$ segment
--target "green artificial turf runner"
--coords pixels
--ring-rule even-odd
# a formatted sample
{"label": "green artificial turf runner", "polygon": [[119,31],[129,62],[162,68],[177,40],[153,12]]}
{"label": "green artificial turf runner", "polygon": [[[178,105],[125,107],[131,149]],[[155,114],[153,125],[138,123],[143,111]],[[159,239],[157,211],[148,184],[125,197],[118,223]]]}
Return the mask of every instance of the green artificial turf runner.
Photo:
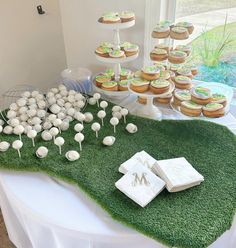
{"label": "green artificial turf runner", "polygon": [[[75,162],[68,162],[64,156],[59,156],[57,147],[52,142],[44,142],[39,134],[36,140],[36,148],[32,147],[31,140],[23,136],[24,145],[21,150],[22,158],[18,158],[17,152],[11,148],[6,152],[0,154],[0,168],[16,170],[45,172],[52,176],[68,181],[77,185],[105,209],[115,219],[137,230],[158,241],[170,246],[189,248],[196,248],[207,247],[231,226],[236,207],[236,136],[225,127],[205,121],[181,121],[165,120],[160,122],[132,116],[127,117],[128,122],[132,122],[138,126],[139,131],[134,134],[128,134],[122,120],[117,127],[116,140],[112,147],[105,147],[102,143],[102,139],[108,135],[113,135],[113,128],[109,123],[111,111],[109,106],[108,114],[104,121],[105,125],[99,133],[99,138],[95,139],[95,134],[91,129],[91,124],[85,124],[83,148],[80,159]],[[170,193],[166,190],[162,191],[154,200],[143,209],[114,187],[115,182],[123,176],[118,171],[118,166],[142,149],[158,160],[179,157],[184,157],[204,176],[205,180],[201,185],[178,193]],[[61,133],[65,140],[65,144],[62,149],[64,153],[69,150],[79,150],[79,145],[74,140],[75,131],[73,129],[75,121],[68,131]],[[49,148],[49,155],[44,159],[38,159],[35,155],[35,151],[41,144]],[[1,134],[0,139],[12,142],[17,137]],[[95,120],[99,121],[96,117],[97,107],[89,105],[86,110],[94,113]]]}

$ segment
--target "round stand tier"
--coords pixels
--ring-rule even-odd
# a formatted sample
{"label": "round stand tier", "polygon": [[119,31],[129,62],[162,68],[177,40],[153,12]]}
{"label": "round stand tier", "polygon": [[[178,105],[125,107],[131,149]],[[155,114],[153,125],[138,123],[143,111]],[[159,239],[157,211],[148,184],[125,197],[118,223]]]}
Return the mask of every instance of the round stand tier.
{"label": "round stand tier", "polygon": [[120,23],[109,24],[100,22],[98,21],[99,26],[104,29],[111,30],[117,30],[126,29],[134,26],[135,24],[135,20],[132,21]]}
{"label": "round stand tier", "polygon": [[130,62],[134,60],[138,57],[139,54],[138,53],[136,54],[135,55],[123,58],[112,58],[102,57],[98,55],[96,55],[96,59],[101,62],[104,63],[119,64]]}
{"label": "round stand tier", "polygon": [[134,94],[140,97],[147,98],[147,104],[144,105],[137,102],[134,102],[130,107],[130,111],[132,114],[147,118],[158,120],[161,120],[162,116],[162,114],[158,107],[153,104],[153,99],[158,97],[162,97],[166,96],[174,91],[175,87],[174,83],[171,83],[169,91],[165,93],[161,94],[153,94],[153,93],[149,91],[144,93],[140,93],[133,91],[130,87],[130,83],[128,86],[129,91]]}

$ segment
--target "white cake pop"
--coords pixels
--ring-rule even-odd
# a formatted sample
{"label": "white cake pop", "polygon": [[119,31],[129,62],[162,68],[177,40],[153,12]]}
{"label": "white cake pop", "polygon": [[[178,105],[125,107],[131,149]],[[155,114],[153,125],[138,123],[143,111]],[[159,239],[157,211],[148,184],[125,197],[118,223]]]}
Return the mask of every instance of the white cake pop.
{"label": "white cake pop", "polygon": [[16,117],[17,115],[16,111],[12,110],[9,110],[7,113],[7,117],[8,119],[12,119]]}
{"label": "white cake pop", "polygon": [[55,94],[56,94],[60,91],[56,88],[52,88],[49,90]]}
{"label": "white cake pop", "polygon": [[45,158],[48,154],[48,149],[46,147],[43,146],[39,147],[36,151],[36,156],[39,158]]}
{"label": "white cake pop", "polygon": [[25,106],[27,102],[25,98],[19,98],[16,102],[19,107]]}
{"label": "white cake pop", "polygon": [[38,109],[40,110],[37,110],[37,116],[42,119],[45,118],[46,114],[46,111],[42,109]]}
{"label": "white cake pop", "polygon": [[74,96],[76,101],[84,100],[83,99],[83,95],[80,93],[76,93],[75,96]]}
{"label": "white cake pop", "polygon": [[65,103],[65,100],[61,99],[58,99],[57,102],[58,106],[63,107]]}
{"label": "white cake pop", "polygon": [[28,109],[28,107],[24,106],[22,108],[21,106],[18,110],[18,114],[23,114],[27,113]]}
{"label": "white cake pop", "polygon": [[76,151],[70,150],[72,151],[68,151],[65,155],[65,157],[68,159],[66,160],[73,162],[71,161],[75,161],[79,159],[80,157],[79,153]]}
{"label": "white cake pop", "polygon": [[35,98],[39,93],[38,91],[32,91],[31,96]]}
{"label": "white cake pop", "polygon": [[0,142],[0,152],[5,152],[9,149],[10,145],[8,142],[4,141]]}
{"label": "white cake pop", "polygon": [[37,124],[33,126],[33,129],[38,133],[42,131],[42,125],[38,124]]}
{"label": "white cake pop", "polygon": [[113,145],[115,141],[115,137],[113,136],[106,136],[103,140],[103,144],[107,146],[112,146]]}
{"label": "white cake pop", "polygon": [[49,131],[55,141],[55,137],[59,134],[59,132],[58,128],[54,127],[52,127]]}
{"label": "white cake pop", "polygon": [[63,120],[69,122],[73,121],[73,117],[69,116],[68,116]]}
{"label": "white cake pop", "polygon": [[29,98],[31,95],[32,94],[28,91],[26,91],[22,93],[22,98]]}
{"label": "white cake pop", "polygon": [[100,103],[100,107],[105,111],[108,106],[108,105],[107,101],[101,101]]}
{"label": "white cake pop", "polygon": [[67,109],[67,114],[70,116],[74,116],[75,112],[75,109],[71,107],[72,108]]}
{"label": "white cake pop", "polygon": [[48,141],[52,140],[53,137],[50,132],[45,130],[45,131],[42,132],[41,136],[44,141]]}
{"label": "white cake pop", "polygon": [[106,112],[104,110],[100,110],[97,114],[98,118],[100,118],[102,123],[102,126],[104,126],[104,119],[106,115]]}
{"label": "white cake pop", "polygon": [[38,110],[36,109],[38,109],[38,105],[35,103],[32,104],[27,107],[30,109]]}
{"label": "white cake pop", "polygon": [[91,123],[89,122],[93,121],[93,117],[92,113],[88,112],[86,112],[85,114],[84,112],[85,118],[85,120],[83,120],[87,123]]}
{"label": "white cake pop", "polygon": [[17,111],[19,108],[17,104],[16,103],[12,103],[11,105],[10,103],[9,109],[15,111]]}
{"label": "white cake pop", "polygon": [[20,124],[19,120],[16,118],[14,118],[10,120],[9,123],[12,127],[16,127],[17,126]]}
{"label": "white cake pop", "polygon": [[81,100],[79,100],[76,105],[78,106],[76,107],[83,108],[85,106],[85,102]]}
{"label": "white cake pop", "polygon": [[69,102],[73,104],[75,102],[75,98],[74,95],[69,95],[68,98],[68,102]]}
{"label": "white cake pop", "polygon": [[29,130],[27,134],[28,135],[26,136],[32,140],[32,144],[34,148],[35,146],[35,141],[34,140],[37,135],[37,132],[34,130]]}
{"label": "white cake pop", "polygon": [[61,125],[60,124],[60,129],[63,131],[65,131],[69,129],[69,122],[67,121],[63,121]]}
{"label": "white cake pop", "polygon": [[120,112],[122,115],[124,119],[124,123],[126,123],[126,116],[127,116],[129,112],[128,109],[124,108],[122,108]]}
{"label": "white cake pop", "polygon": [[95,122],[96,123],[93,123],[91,127],[94,132],[95,130],[96,136],[97,139],[98,137],[98,131],[100,130],[101,126],[99,123]]}
{"label": "white cake pop", "polygon": [[38,107],[41,109],[45,109],[47,105],[47,104],[44,100],[40,100],[39,102],[38,100]]}
{"label": "white cake pop", "polygon": [[60,112],[59,114],[58,112],[57,118],[62,119],[60,120],[64,120],[66,118],[66,114],[62,112]]}
{"label": "white cake pop", "polygon": [[28,111],[26,112],[29,117],[33,117],[37,114],[37,110],[35,109],[28,109],[30,110],[26,110]]}
{"label": "white cake pop", "polygon": [[4,127],[3,132],[5,134],[12,134],[13,133],[13,129],[12,126],[11,126],[8,125]]}
{"label": "white cake pop", "polygon": [[137,126],[135,124],[131,123],[129,123],[128,125],[127,123],[126,129],[128,132],[132,134],[137,132],[138,130]]}
{"label": "white cake pop", "polygon": [[60,84],[58,87],[58,88],[60,91],[65,90],[67,90],[65,86],[66,85]]}
{"label": "white cake pop", "polygon": [[83,124],[83,122],[85,119],[85,115],[84,114],[80,112],[76,112],[74,118],[75,116],[75,119],[79,121]]}
{"label": "white cake pop", "polygon": [[62,124],[62,120],[58,118],[53,121],[53,125],[58,128],[60,133],[61,133],[60,125]]}
{"label": "white cake pop", "polygon": [[95,98],[91,97],[90,99],[89,97],[88,103],[91,105],[95,105],[97,102]]}
{"label": "white cake pop", "polygon": [[3,126],[5,124],[4,120],[0,119],[0,125]]}
{"label": "white cake pop", "polygon": [[74,137],[75,141],[79,143],[80,147],[80,151],[82,151],[82,143],[84,140],[84,135],[81,133],[77,133]]}
{"label": "white cake pop", "polygon": [[112,112],[112,116],[118,118],[120,120],[122,118],[122,114],[119,112]]}
{"label": "white cake pop", "polygon": [[0,124],[0,133],[2,133],[3,129],[3,128]]}
{"label": "white cake pop", "polygon": [[29,98],[28,101],[29,105],[35,104],[36,103],[36,99],[34,98]]}
{"label": "white cake pop", "polygon": [[66,109],[67,110],[72,107],[72,104],[70,102],[66,102],[64,105],[64,106]]}
{"label": "white cake pop", "polygon": [[68,93],[70,95],[75,95],[76,93],[76,91],[74,90],[69,90]]}
{"label": "white cake pop", "polygon": [[24,143],[20,140],[15,140],[12,144],[13,149],[17,150],[19,158],[21,158],[21,154],[20,149],[22,148],[23,144]]}
{"label": "white cake pop", "polygon": [[61,96],[67,96],[68,95],[68,91],[67,90],[63,90],[61,91],[60,92]]}
{"label": "white cake pop", "polygon": [[80,131],[81,133],[84,128],[83,124],[79,123],[78,123],[74,126],[74,130],[79,133]]}
{"label": "white cake pop", "polygon": [[99,93],[94,93],[93,98],[96,100],[97,104],[98,108],[99,106],[99,99],[101,98],[101,94]]}
{"label": "white cake pop", "polygon": [[31,130],[33,129],[32,126],[28,125],[27,124],[24,128],[24,133],[26,134]]}
{"label": "white cake pop", "polygon": [[43,123],[43,129],[46,130],[50,129],[52,126],[51,122],[47,121]]}
{"label": "white cake pop", "polygon": [[18,125],[14,127],[13,132],[14,134],[19,135],[19,139],[22,140],[21,137],[21,136],[24,132],[24,127],[22,125]]}
{"label": "white cake pop", "polygon": [[57,120],[57,115],[53,114],[51,114],[48,116],[48,120],[51,122],[53,122],[56,118]]}
{"label": "white cake pop", "polygon": [[26,122],[29,118],[27,114],[21,114],[19,117],[21,122]]}
{"label": "white cake pop", "polygon": [[50,108],[50,111],[55,114],[58,114],[61,110],[61,106],[60,108],[57,104],[53,104]]}
{"label": "white cake pop", "polygon": [[57,93],[59,94],[55,94],[55,98],[57,99],[61,99],[62,95],[61,97],[61,94]]}
{"label": "white cake pop", "polygon": [[33,117],[31,122],[32,122],[33,125],[36,125],[41,123],[42,122],[40,118],[35,116],[36,117]]}
{"label": "white cake pop", "polygon": [[116,117],[112,117],[110,120],[110,124],[113,125],[114,129],[114,133],[116,133],[116,127],[119,123],[119,119]]}
{"label": "white cake pop", "polygon": [[63,137],[57,137],[56,139],[55,137],[54,144],[59,147],[59,153],[61,156],[61,151],[62,149],[61,148],[64,144],[65,141]]}
{"label": "white cake pop", "polygon": [[52,97],[54,97],[54,93],[50,91],[48,93],[47,91],[46,98],[48,99]]}
{"label": "white cake pop", "polygon": [[38,102],[44,99],[44,95],[40,94],[37,94],[39,95],[35,95],[37,96],[35,97],[37,102]]}
{"label": "white cake pop", "polygon": [[122,108],[120,106],[116,105],[114,107],[113,105],[112,112],[120,112]]}

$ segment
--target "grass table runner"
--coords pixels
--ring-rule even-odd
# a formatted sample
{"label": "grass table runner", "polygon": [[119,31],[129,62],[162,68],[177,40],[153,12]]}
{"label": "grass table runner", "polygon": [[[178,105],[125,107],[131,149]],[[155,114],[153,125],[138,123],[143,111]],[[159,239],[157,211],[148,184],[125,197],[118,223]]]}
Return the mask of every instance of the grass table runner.
{"label": "grass table runner", "polygon": [[[91,129],[91,124],[86,124],[84,132],[85,136],[81,158],[75,162],[68,162],[64,156],[59,156],[57,147],[51,142],[44,142],[39,135],[36,139],[36,147],[32,148],[31,140],[23,136],[24,145],[21,151],[22,159],[18,159],[17,152],[11,148],[6,152],[0,154],[0,168],[25,171],[39,171],[75,184],[83,190],[106,210],[113,218],[166,245],[187,248],[196,248],[207,247],[231,226],[236,207],[236,136],[225,127],[208,122],[196,120],[192,121],[180,121],[166,120],[159,122],[128,115],[128,122],[134,122],[140,130],[134,134],[127,134],[123,121],[117,126],[116,143],[111,147],[102,146],[102,139],[107,135],[113,135],[113,128],[109,123],[111,112],[109,107],[109,113],[105,120],[105,125],[99,133],[99,139],[95,139],[95,134]],[[169,193],[165,190],[143,209],[114,187],[115,183],[123,175],[118,172],[118,166],[142,149],[158,160],[179,157],[184,157],[204,176],[205,180],[201,185],[178,193]],[[74,122],[68,131],[61,134],[65,139],[65,144],[62,149],[64,153],[71,149],[79,150],[78,144],[74,140]],[[49,155],[44,159],[37,159],[34,152],[41,144],[49,148]],[[12,142],[17,137],[1,134],[0,139]],[[86,110],[95,113],[99,110],[93,106],[88,106]]]}

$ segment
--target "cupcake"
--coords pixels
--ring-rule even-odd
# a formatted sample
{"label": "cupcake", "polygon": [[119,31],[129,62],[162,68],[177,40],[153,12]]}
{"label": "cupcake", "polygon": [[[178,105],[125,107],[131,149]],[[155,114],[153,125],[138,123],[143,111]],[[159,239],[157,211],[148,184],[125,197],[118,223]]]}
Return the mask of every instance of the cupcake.
{"label": "cupcake", "polygon": [[131,46],[126,46],[123,48],[126,56],[128,56],[126,57],[132,56],[138,53],[139,49],[138,45],[134,44],[129,45]]}
{"label": "cupcake", "polygon": [[174,77],[173,81],[174,81],[176,88],[183,89],[188,89],[192,88],[192,81],[189,77],[183,76],[177,76],[175,77]]}
{"label": "cupcake", "polygon": [[109,57],[109,54],[112,50],[110,48],[106,47],[99,46],[101,47],[98,47],[95,51],[96,54],[102,57]]}
{"label": "cupcake", "polygon": [[106,69],[104,73],[106,75],[111,78],[113,78],[115,74],[113,69],[109,68],[110,69]]}
{"label": "cupcake", "polygon": [[168,59],[170,63],[176,64],[180,64],[184,63],[187,56],[187,54],[185,52],[173,50],[174,51],[170,51]]}
{"label": "cupcake", "polygon": [[190,101],[182,101],[180,107],[180,111],[185,115],[195,117],[200,116],[202,111],[202,106],[194,102]]}
{"label": "cupcake", "polygon": [[196,103],[198,104],[205,105],[211,102],[212,98],[212,96],[211,92],[208,88],[200,87],[201,86],[193,88],[191,90],[191,100]]}
{"label": "cupcake", "polygon": [[182,68],[182,65],[180,64],[171,64],[170,66],[170,70],[176,73],[178,69]]}
{"label": "cupcake", "polygon": [[179,40],[184,40],[189,38],[189,36],[188,29],[183,27],[174,27],[172,28],[171,28],[170,32],[170,36],[172,39]]}
{"label": "cupcake", "polygon": [[171,78],[171,74],[169,70],[164,70],[166,71],[161,71],[160,74],[160,79],[170,80],[169,79]]}
{"label": "cupcake", "polygon": [[210,102],[215,103],[219,103],[223,105],[225,107],[227,104],[227,97],[226,99],[225,95],[216,93],[214,94],[212,94],[212,101]]}
{"label": "cupcake", "polygon": [[216,118],[224,116],[225,112],[224,107],[222,104],[218,103],[210,103],[205,106],[203,106],[203,115],[207,117],[214,118]]}
{"label": "cupcake", "polygon": [[125,68],[121,68],[120,75],[120,80],[122,80],[131,79],[133,76],[133,72],[130,70]]}
{"label": "cupcake", "polygon": [[169,37],[170,31],[170,27],[168,22],[161,22],[157,24],[152,33],[152,37],[155,38],[162,39],[160,38],[165,38]]}
{"label": "cupcake", "polygon": [[172,98],[172,93],[168,94],[167,95],[163,97],[159,97],[155,98],[155,101],[158,103],[165,104],[169,104]]}
{"label": "cupcake", "polygon": [[96,86],[101,87],[103,83],[111,81],[111,77],[105,74],[100,74],[96,76],[95,80],[96,82]]}
{"label": "cupcake", "polygon": [[189,91],[187,90],[178,90],[177,92],[177,89],[174,93],[174,102],[173,100],[174,105],[179,106],[181,105],[181,102],[186,101],[192,100],[191,99],[191,95]]}
{"label": "cupcake", "polygon": [[175,49],[175,50],[179,51],[183,51],[184,52],[189,56],[191,52],[191,45],[177,45]]}
{"label": "cupcake", "polygon": [[144,66],[142,69],[141,77],[144,79],[149,80],[155,80],[159,78],[160,73],[160,69],[159,69],[155,66]]}
{"label": "cupcake", "polygon": [[189,34],[193,34],[192,33],[194,29],[194,27],[192,23],[188,22],[179,22],[174,26],[179,27],[183,27],[187,29]]}
{"label": "cupcake", "polygon": [[118,84],[118,90],[121,91],[127,91],[128,89],[128,84],[130,80],[121,80]]}
{"label": "cupcake", "polygon": [[137,92],[142,93],[148,90],[149,88],[149,83],[148,81],[137,78],[138,79],[133,79],[130,84],[130,88],[134,91]]}
{"label": "cupcake", "polygon": [[124,51],[117,49],[113,50],[109,52],[109,57],[114,58],[124,58],[125,56],[125,55]]}
{"label": "cupcake", "polygon": [[122,11],[119,15],[122,23],[123,22],[129,22],[135,20],[135,14],[133,12],[129,11]]}
{"label": "cupcake", "polygon": [[162,49],[155,48],[155,49],[151,51],[150,56],[151,59],[155,61],[163,61],[167,59],[168,58],[168,54],[166,50]]}
{"label": "cupcake", "polygon": [[187,68],[183,67],[179,69],[177,69],[176,73],[177,75],[186,76],[190,78],[191,80],[193,77],[191,70]]}
{"label": "cupcake", "polygon": [[158,79],[153,81],[150,83],[150,91],[154,93],[155,94],[162,94],[169,91],[170,87],[170,82],[166,80],[162,79]]}
{"label": "cupcake", "polygon": [[116,82],[114,81],[109,81],[111,82],[106,82],[102,84],[101,89],[109,91],[118,91],[118,86]]}

